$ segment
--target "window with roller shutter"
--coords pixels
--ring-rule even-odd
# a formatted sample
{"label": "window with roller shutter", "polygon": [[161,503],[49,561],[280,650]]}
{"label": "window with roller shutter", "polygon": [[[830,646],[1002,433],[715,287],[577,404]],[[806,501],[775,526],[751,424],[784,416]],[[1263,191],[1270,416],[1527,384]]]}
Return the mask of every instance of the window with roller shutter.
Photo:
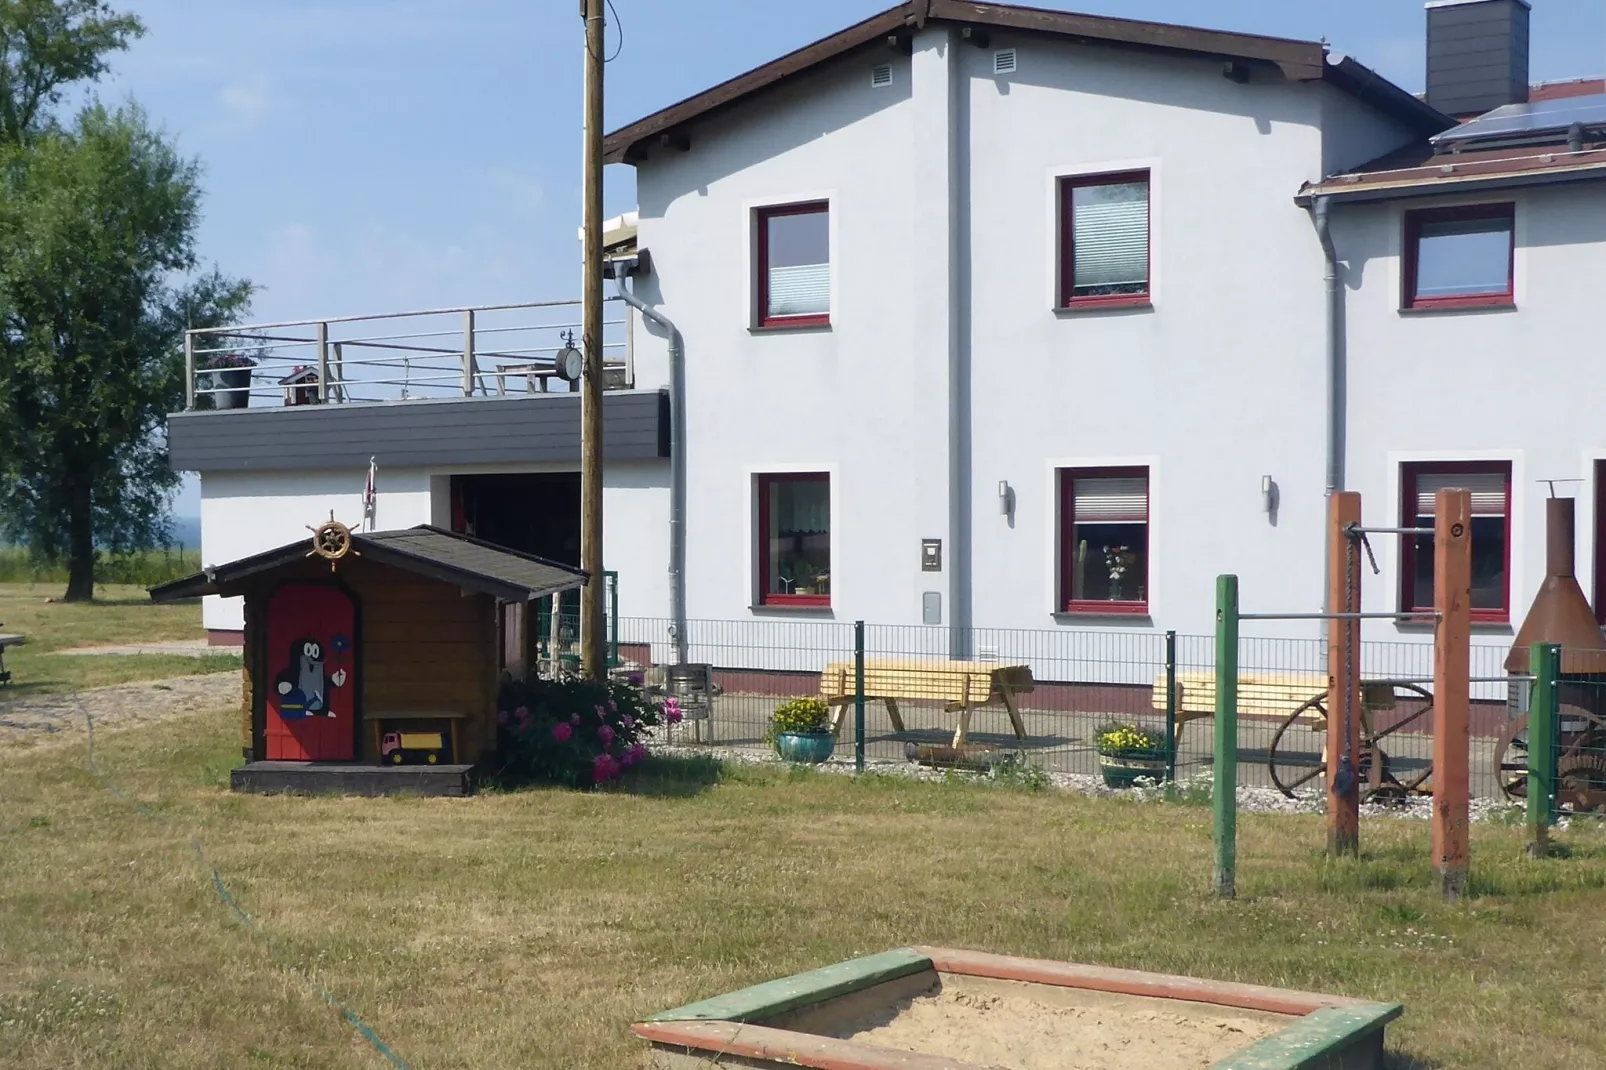
{"label": "window with roller shutter", "polygon": [[1148,171],[1069,177],[1060,181],[1060,306],[1066,308],[1089,306],[1147,304],[1150,299],[1150,184]]}
{"label": "window with roller shutter", "polygon": [[756,325],[763,327],[826,327],[830,322],[831,271],[829,224],[829,206],[823,201],[758,209],[755,216],[757,231]]}
{"label": "window with roller shutter", "polygon": [[[1401,527],[1433,528],[1436,494],[1440,489],[1463,488],[1471,492],[1472,532],[1472,616],[1474,621],[1501,622],[1509,621],[1509,576],[1511,463],[1507,462],[1424,462],[1401,465]],[[1431,611],[1434,606],[1434,539],[1432,535],[1402,535],[1400,609],[1408,611]]]}
{"label": "window with roller shutter", "polygon": [[1070,613],[1143,613],[1148,611],[1149,511],[1149,472],[1143,467],[1060,470],[1061,525],[1060,610]]}

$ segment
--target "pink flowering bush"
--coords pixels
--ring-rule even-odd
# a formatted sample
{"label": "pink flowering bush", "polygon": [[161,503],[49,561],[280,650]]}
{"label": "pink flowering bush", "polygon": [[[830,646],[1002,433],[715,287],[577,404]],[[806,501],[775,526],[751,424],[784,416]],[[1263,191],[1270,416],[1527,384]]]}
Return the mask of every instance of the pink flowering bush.
{"label": "pink flowering bush", "polygon": [[645,695],[639,684],[614,682],[602,683],[576,678],[553,680],[535,678],[504,683],[498,702],[498,749],[502,762],[501,777],[514,782],[538,781],[576,787],[608,784],[647,757],[643,740],[647,730],[664,721],[679,721],[681,714],[671,698],[661,707]]}

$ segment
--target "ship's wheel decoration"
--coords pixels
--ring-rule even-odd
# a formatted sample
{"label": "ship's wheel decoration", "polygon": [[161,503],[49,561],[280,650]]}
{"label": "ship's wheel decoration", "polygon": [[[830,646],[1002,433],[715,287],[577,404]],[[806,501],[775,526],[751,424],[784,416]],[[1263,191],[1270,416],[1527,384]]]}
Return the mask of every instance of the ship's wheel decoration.
{"label": "ship's wheel decoration", "polygon": [[335,519],[332,510],[329,520],[315,527],[309,525],[307,529],[313,532],[313,547],[307,556],[317,556],[330,562],[331,571],[335,570],[337,562],[349,554],[355,555],[359,553],[354,549],[351,528]]}

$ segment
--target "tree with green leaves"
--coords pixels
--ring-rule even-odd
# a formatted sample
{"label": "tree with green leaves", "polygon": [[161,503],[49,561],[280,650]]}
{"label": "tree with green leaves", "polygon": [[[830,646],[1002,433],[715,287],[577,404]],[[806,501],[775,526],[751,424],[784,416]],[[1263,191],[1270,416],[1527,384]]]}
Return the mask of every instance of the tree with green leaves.
{"label": "tree with green leaves", "polygon": [[92,598],[97,546],[114,553],[166,541],[170,500],[178,480],[167,460],[163,418],[183,405],[183,330],[231,322],[247,310],[252,285],[212,271],[198,274],[195,242],[200,196],[198,164],[182,157],[134,105],[114,110],[92,103],[64,127],[50,109],[66,86],[104,72],[104,56],[141,31],[137,20],[113,14],[95,0],[0,0],[0,532],[26,544],[36,557],[69,563],[68,601]]}

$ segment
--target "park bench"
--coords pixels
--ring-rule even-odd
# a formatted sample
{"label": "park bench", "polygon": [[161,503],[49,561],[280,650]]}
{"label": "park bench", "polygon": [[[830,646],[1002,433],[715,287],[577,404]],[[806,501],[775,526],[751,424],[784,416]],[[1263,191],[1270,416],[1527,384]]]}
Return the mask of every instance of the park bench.
{"label": "park bench", "polygon": [[8,684],[11,679],[11,673],[4,668],[4,650],[9,647],[22,645],[26,642],[25,635],[0,633],[0,684]]}
{"label": "park bench", "polygon": [[[895,732],[905,731],[898,700],[939,702],[946,713],[959,712],[958,724],[953,737],[953,747],[962,747],[968,735],[972,711],[980,706],[1002,705],[1007,711],[1017,739],[1027,738],[1015,697],[1032,691],[1035,683],[1028,666],[968,661],[901,659],[867,659],[864,664],[864,694],[866,701],[883,701]],[[853,662],[838,662],[827,666],[821,677],[821,695],[831,707],[831,730],[839,733],[847,706],[856,700],[856,670]]]}
{"label": "park bench", "polygon": [[[1240,718],[1263,718],[1283,720],[1313,697],[1325,696],[1328,686],[1326,674],[1303,672],[1241,673],[1239,674],[1237,710]],[[1215,673],[1208,671],[1182,671],[1176,673],[1176,722],[1179,728],[1190,721],[1214,716],[1216,698]],[[1162,714],[1166,708],[1166,676],[1157,676],[1153,689],[1153,707]],[[1311,708],[1302,714],[1300,720],[1314,728],[1324,725],[1326,720],[1319,709]]]}

